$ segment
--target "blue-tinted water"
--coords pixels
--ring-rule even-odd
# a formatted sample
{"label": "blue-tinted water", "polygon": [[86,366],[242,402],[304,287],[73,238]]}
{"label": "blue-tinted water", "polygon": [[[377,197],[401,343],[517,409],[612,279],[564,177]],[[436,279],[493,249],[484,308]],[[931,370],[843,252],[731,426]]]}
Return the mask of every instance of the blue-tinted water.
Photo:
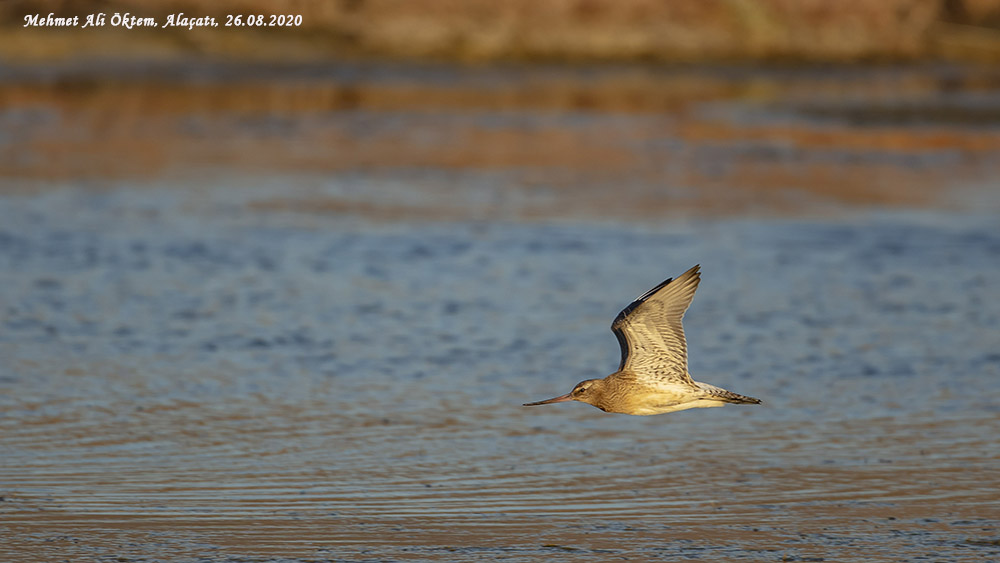
{"label": "blue-tinted water", "polygon": [[[0,555],[138,560],[509,560],[703,559],[708,560],[994,560],[1000,557],[1000,455],[1000,225],[994,216],[943,212],[852,213],[821,219],[677,219],[640,222],[371,221],[335,212],[306,213],[254,208],[248,198],[288,195],[277,185],[252,193],[200,188],[49,190],[0,200]],[[700,262],[704,280],[685,321],[693,376],[764,401],[763,406],[704,409],[654,417],[610,416],[581,403],[526,409],[519,404],[567,392],[577,381],[614,372],[619,355],[609,322],[634,296]]]}

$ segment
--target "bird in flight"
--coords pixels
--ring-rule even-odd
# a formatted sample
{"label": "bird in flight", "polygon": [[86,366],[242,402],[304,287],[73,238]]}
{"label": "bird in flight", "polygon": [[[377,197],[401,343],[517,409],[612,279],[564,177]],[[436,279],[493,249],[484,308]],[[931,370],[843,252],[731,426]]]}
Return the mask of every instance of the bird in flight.
{"label": "bird in flight", "polygon": [[700,281],[699,264],[674,279],[667,279],[638,298],[618,314],[611,327],[621,346],[621,362],[616,372],[602,379],[585,380],[577,384],[570,393],[550,399],[524,404],[530,406],[571,401],[588,403],[606,412],[640,415],[660,414],[693,408],[718,407],[728,404],[761,404],[759,399],[742,395],[705,383],[694,381],[687,370],[687,349],[682,319],[692,300]]}

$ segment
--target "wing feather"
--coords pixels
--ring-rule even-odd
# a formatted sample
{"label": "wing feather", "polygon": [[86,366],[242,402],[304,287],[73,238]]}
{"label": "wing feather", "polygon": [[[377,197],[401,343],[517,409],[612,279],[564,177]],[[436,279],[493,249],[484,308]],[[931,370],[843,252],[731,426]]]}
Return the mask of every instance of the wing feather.
{"label": "wing feather", "polygon": [[700,281],[699,264],[674,279],[668,279],[642,295],[625,308],[615,319],[611,327],[619,342],[622,354],[619,370],[633,373],[637,378],[656,383],[679,383],[695,386],[687,371],[687,351],[682,319],[693,298]]}

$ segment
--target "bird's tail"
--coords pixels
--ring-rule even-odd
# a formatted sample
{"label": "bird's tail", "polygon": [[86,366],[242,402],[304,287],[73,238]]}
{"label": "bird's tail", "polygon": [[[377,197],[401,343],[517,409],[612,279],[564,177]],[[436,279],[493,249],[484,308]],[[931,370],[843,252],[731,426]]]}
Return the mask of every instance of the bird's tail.
{"label": "bird's tail", "polygon": [[728,403],[737,404],[761,404],[761,400],[729,391],[718,387],[703,383],[698,382],[698,385],[707,393],[710,398]]}

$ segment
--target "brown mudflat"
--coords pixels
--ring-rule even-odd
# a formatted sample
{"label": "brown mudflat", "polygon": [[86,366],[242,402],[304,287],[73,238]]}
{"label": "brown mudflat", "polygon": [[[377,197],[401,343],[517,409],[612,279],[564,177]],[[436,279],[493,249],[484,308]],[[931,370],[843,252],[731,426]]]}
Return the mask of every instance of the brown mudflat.
{"label": "brown mudflat", "polygon": [[[259,195],[251,204],[255,210],[357,215],[384,220],[493,219],[540,220],[563,217],[636,220],[691,216],[820,214],[865,206],[968,209],[994,203],[989,185],[1000,161],[1000,111],[991,95],[1000,77],[990,70],[890,69],[834,69],[829,72],[737,69],[665,70],[642,66],[551,69],[344,64],[329,66],[139,65],[119,64],[85,67],[24,67],[11,69],[0,98],[10,136],[19,140],[0,155],[0,173],[18,182],[5,182],[1,189],[42,189],[69,181],[99,190],[122,181],[133,187],[164,182],[219,183],[234,177],[233,187],[278,182],[288,186],[281,195]],[[330,174],[353,178],[353,189],[332,194],[322,186]]]}

